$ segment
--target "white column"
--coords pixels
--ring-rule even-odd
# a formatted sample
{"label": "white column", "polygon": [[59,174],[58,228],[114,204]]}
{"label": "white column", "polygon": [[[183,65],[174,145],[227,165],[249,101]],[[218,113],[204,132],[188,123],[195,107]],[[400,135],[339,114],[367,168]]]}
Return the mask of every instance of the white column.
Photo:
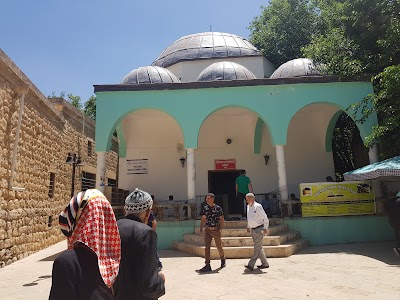
{"label": "white column", "polygon": [[106,152],[102,152],[104,151],[100,152],[97,152],[97,164],[96,183],[96,189],[100,190],[103,194],[105,189],[106,169]]}
{"label": "white column", "polygon": [[186,149],[187,153],[187,198],[192,201],[195,202],[195,196],[196,196],[195,192],[196,174],[195,169],[195,165],[194,148],[188,148]]}
{"label": "white column", "polygon": [[[382,200],[384,199],[384,195],[381,182],[380,180],[372,180],[372,186],[375,196],[376,213],[380,215],[384,213],[384,205]],[[377,144],[372,144],[374,145],[370,148],[368,153],[369,157],[370,165],[379,161],[378,154]]]}
{"label": "white column", "polygon": [[[287,184],[286,169],[284,151],[284,146],[282,145],[277,145],[275,146],[276,150],[277,163],[278,173],[278,181],[281,198],[282,202],[288,201],[288,193]],[[290,217],[292,213],[291,205],[288,204],[288,213]]]}
{"label": "white column", "polygon": [[373,144],[373,145],[369,150],[368,154],[369,156],[369,160],[370,164],[371,164],[375,163],[379,161],[378,157],[377,144]]}

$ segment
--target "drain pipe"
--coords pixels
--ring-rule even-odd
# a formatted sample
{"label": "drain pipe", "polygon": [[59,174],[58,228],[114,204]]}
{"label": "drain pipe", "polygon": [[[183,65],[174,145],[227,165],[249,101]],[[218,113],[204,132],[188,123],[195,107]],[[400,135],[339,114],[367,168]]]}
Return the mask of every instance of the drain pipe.
{"label": "drain pipe", "polygon": [[19,85],[16,89],[17,92],[20,96],[20,106],[17,125],[15,138],[13,150],[13,154],[11,164],[11,174],[8,187],[10,190],[21,191],[25,190],[25,188],[21,187],[15,187],[13,186],[13,182],[15,175],[16,162],[18,149],[19,135],[22,121],[22,117],[24,109],[25,96],[28,92],[29,90],[29,86],[25,84],[23,85]]}

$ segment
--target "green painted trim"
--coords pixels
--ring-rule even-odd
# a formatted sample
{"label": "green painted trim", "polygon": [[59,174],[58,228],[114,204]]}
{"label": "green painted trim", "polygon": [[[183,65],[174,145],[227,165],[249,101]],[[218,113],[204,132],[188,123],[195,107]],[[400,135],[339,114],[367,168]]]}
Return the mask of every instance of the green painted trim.
{"label": "green painted trim", "polygon": [[[185,148],[197,148],[200,129],[204,121],[214,112],[227,107],[240,107],[256,113],[269,129],[272,146],[286,144],[290,120],[303,108],[309,105],[322,103],[335,106],[339,110],[345,111],[351,105],[361,100],[373,91],[371,82],[333,82],[329,83],[311,83],[252,86],[167,90],[129,91],[96,92],[96,151],[108,151],[111,146],[112,134],[116,127],[127,114],[141,109],[153,109],[165,112],[175,120],[182,131]],[[377,116],[373,114],[362,124],[358,124],[363,141],[372,131],[372,126],[377,124]]]}
{"label": "green painted trim", "polygon": [[182,241],[184,233],[194,233],[195,231],[196,220],[188,220],[184,221],[178,221],[174,222],[160,221],[157,222],[157,232],[158,240],[157,245],[158,249],[172,249],[172,241]]}
{"label": "green painted trim", "polygon": [[118,140],[119,152],[119,157],[122,158],[126,158],[126,142],[122,125],[122,123],[119,123],[116,128]]}
{"label": "green painted trim", "polygon": [[326,152],[332,152],[332,141],[334,130],[335,127],[338,119],[343,112],[344,111],[340,110],[336,112],[332,117],[327,128],[325,144],[325,148]]}
{"label": "green painted trim", "polygon": [[363,242],[386,241],[395,239],[395,233],[391,226],[389,225],[387,216],[345,216],[341,217],[326,217],[285,219],[285,223],[289,225],[290,230],[299,231],[302,237],[309,240],[311,245],[318,245],[335,244],[359,242]]}
{"label": "green painted trim", "polygon": [[263,119],[258,118],[257,121],[255,129],[254,138],[254,154],[260,154],[261,148],[262,135],[262,131],[264,123],[262,120]]}

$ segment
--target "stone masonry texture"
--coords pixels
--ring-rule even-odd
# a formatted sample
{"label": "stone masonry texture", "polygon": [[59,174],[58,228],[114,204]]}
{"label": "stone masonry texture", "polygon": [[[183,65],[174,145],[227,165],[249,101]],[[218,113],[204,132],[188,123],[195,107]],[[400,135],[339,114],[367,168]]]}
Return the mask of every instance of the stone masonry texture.
{"label": "stone masonry texture", "polygon": [[[65,163],[68,153],[75,153],[80,155],[87,167],[96,170],[96,154],[93,149],[92,155],[88,157],[87,142],[94,139],[94,121],[89,118],[83,119],[82,113],[64,100],[61,101],[61,110],[51,103],[0,49],[0,230],[0,268],[65,239],[58,228],[58,216],[70,199],[71,188],[72,166]],[[26,92],[21,125],[18,143],[14,176],[12,186],[26,188],[22,192],[10,189],[12,159],[21,101],[21,86]],[[118,158],[117,153],[109,151],[106,158],[107,172],[115,175]],[[81,176],[83,168],[77,166],[75,176],[75,193],[81,189]],[[49,197],[50,173],[55,173],[54,193],[53,197]],[[76,118],[70,116],[74,114],[80,116],[79,125]]]}

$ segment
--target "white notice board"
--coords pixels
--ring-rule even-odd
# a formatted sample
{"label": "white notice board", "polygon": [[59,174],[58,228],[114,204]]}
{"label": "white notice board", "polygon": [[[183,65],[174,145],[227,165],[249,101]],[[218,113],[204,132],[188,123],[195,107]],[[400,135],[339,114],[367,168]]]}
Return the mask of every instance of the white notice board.
{"label": "white notice board", "polygon": [[148,159],[127,159],[127,174],[148,174]]}

